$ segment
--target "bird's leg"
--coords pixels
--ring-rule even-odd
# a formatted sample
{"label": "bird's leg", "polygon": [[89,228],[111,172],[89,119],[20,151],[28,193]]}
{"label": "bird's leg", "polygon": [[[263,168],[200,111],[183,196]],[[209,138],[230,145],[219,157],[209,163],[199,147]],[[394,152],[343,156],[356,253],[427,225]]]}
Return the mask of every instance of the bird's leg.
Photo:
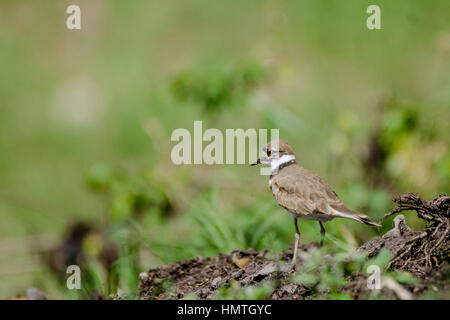
{"label": "bird's leg", "polygon": [[294,215],[293,217],[293,220],[295,228],[296,233],[295,234],[295,240],[294,251],[292,261],[292,265],[295,265],[296,260],[297,256],[298,247],[300,238],[300,234],[297,223],[297,219]]}
{"label": "bird's leg", "polygon": [[324,240],[326,231],[321,221],[319,221],[320,226],[321,230],[320,232],[321,234],[321,238],[320,245],[322,248]]}

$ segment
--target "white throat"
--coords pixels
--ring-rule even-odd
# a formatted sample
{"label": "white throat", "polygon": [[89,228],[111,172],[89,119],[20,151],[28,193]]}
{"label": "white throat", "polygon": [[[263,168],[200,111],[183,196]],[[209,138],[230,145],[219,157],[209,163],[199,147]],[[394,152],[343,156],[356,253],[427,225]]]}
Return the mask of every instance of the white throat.
{"label": "white throat", "polygon": [[272,173],[278,170],[281,165],[296,159],[294,155],[290,154],[292,155],[284,155],[279,158],[276,158],[272,160],[270,164]]}

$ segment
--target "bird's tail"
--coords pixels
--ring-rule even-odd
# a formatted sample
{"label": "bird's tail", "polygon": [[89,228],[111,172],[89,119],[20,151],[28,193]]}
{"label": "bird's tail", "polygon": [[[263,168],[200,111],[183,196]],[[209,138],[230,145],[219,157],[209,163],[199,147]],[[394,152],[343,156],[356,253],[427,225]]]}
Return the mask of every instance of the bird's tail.
{"label": "bird's tail", "polygon": [[361,215],[357,217],[359,221],[365,224],[373,226],[381,227],[381,225],[375,222],[371,221],[369,217],[365,215]]}
{"label": "bird's tail", "polygon": [[381,225],[377,223],[372,221],[369,216],[366,215],[358,212],[342,204],[343,205],[341,205],[337,207],[331,206],[334,210],[334,214],[339,217],[341,217],[355,220],[368,225],[374,226],[381,227]]}

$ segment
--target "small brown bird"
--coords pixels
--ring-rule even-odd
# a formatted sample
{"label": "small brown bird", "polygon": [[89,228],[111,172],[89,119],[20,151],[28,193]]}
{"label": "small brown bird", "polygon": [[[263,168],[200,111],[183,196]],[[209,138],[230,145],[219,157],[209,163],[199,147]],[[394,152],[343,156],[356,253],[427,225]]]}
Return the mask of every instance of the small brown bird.
{"label": "small brown bird", "polygon": [[263,154],[253,165],[262,164],[271,167],[271,173],[269,181],[269,186],[278,204],[290,213],[294,223],[295,229],[295,245],[292,263],[295,264],[299,242],[300,234],[297,223],[298,218],[309,220],[314,220],[319,222],[321,231],[321,244],[322,246],[325,235],[324,222],[329,221],[337,217],[352,219],[373,226],[381,226],[371,220],[368,216],[358,212],[348,207],[340,200],[335,192],[322,178],[306,169],[296,164],[296,159],[292,149],[284,140],[270,141],[263,149]]}

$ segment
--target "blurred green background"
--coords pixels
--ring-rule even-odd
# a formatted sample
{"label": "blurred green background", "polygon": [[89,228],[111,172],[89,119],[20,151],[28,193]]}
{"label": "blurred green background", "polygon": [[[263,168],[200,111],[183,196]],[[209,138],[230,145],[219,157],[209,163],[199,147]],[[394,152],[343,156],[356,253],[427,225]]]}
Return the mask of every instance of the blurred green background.
{"label": "blurred green background", "polygon": [[[203,120],[203,128],[280,128],[280,137],[292,144],[300,164],[325,178],[348,205],[369,215],[375,220],[393,208],[392,195],[414,191],[427,200],[449,191],[450,160],[449,147],[450,68],[450,1],[428,1],[316,1],[251,0],[247,1],[100,1],[0,1],[0,6],[0,299],[24,294],[26,289],[35,286],[53,298],[89,297],[95,287],[97,294],[119,294],[133,299],[140,271],[186,258],[212,255],[237,249],[269,247],[274,252],[289,248],[295,237],[290,217],[277,206],[267,186],[267,178],[248,165],[172,165],[170,133],[177,128],[193,129],[193,120]],[[326,224],[327,232],[326,247],[345,252],[391,227],[389,219],[380,231],[351,221],[336,220]],[[65,286],[67,264],[82,265],[82,291],[70,291]],[[72,3],[81,6],[81,30],[66,29],[66,7]],[[380,5],[382,30],[366,29],[366,8],[371,4]],[[302,242],[319,241],[319,224],[301,220]],[[424,226],[411,215],[407,221],[416,229]]]}

